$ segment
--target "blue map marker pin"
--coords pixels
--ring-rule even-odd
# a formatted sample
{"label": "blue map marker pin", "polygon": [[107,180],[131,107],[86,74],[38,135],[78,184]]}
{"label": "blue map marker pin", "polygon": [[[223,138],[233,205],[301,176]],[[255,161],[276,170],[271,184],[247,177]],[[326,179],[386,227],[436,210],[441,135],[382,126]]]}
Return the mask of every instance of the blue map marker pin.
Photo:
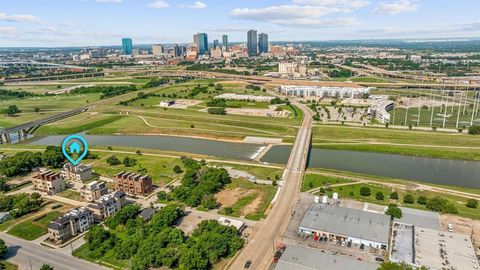
{"label": "blue map marker pin", "polygon": [[[62,147],[62,151],[65,157],[74,165],[78,165],[83,158],[87,155],[88,151],[88,145],[86,141],[82,136],[78,135],[70,135],[63,140]],[[78,158],[74,160],[71,155],[73,154],[79,154]],[[80,142],[83,146],[83,151],[81,154],[81,147],[79,143]]]}

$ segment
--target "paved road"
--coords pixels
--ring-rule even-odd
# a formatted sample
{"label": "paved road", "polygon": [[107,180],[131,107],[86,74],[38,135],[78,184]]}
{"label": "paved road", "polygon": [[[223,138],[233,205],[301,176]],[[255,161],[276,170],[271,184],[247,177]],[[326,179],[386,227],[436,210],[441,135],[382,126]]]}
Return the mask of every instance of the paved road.
{"label": "paved road", "polygon": [[292,103],[303,110],[304,118],[291,152],[289,160],[285,168],[284,175],[284,182],[277,199],[272,209],[266,219],[258,223],[255,233],[241,252],[230,266],[229,269],[236,270],[243,269],[246,261],[251,260],[252,262],[250,269],[260,270],[261,269],[268,269],[273,259],[274,247],[281,238],[291,216],[291,212],[292,208],[299,198],[300,186],[307,161],[308,153],[310,146],[312,122],[312,112],[305,105],[294,102]]}
{"label": "paved road", "polygon": [[41,266],[45,263],[50,265],[59,270],[85,270],[108,269],[98,265],[72,257],[59,252],[22,239],[0,232],[0,238],[3,239],[8,246],[7,260],[18,265],[20,270],[40,269]]}

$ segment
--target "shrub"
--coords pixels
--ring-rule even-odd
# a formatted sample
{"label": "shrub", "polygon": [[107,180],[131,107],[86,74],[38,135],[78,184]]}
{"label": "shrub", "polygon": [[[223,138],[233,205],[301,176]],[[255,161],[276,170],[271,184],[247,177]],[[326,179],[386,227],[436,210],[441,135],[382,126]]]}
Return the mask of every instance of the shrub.
{"label": "shrub", "polygon": [[375,196],[376,200],[380,200],[378,201],[384,200],[384,194],[381,192],[377,192]]}
{"label": "shrub", "polygon": [[423,205],[425,205],[426,204],[428,199],[424,196],[419,196],[417,199],[417,203]]}
{"label": "shrub", "polygon": [[478,208],[478,201],[474,199],[470,199],[468,200],[467,201],[466,205],[468,208],[472,208],[474,209]]}
{"label": "shrub", "polygon": [[183,170],[179,167],[181,166],[175,165],[173,169],[174,173],[179,174],[183,172]]}
{"label": "shrub", "polygon": [[413,204],[415,201],[415,199],[413,195],[411,194],[406,194],[403,199],[403,202],[409,204]]}
{"label": "shrub", "polygon": [[112,165],[117,165],[121,164],[120,160],[115,156],[111,156],[107,158],[107,164]]}
{"label": "shrub", "polygon": [[390,198],[393,200],[398,200],[399,198],[398,192],[394,191],[396,192],[392,192],[390,195]]}
{"label": "shrub", "polygon": [[361,187],[360,191],[360,195],[363,196],[369,196],[371,195],[371,191],[370,188],[366,187]]}
{"label": "shrub", "polygon": [[469,128],[468,132],[469,134],[474,135],[479,135],[480,133],[480,126],[473,125]]}

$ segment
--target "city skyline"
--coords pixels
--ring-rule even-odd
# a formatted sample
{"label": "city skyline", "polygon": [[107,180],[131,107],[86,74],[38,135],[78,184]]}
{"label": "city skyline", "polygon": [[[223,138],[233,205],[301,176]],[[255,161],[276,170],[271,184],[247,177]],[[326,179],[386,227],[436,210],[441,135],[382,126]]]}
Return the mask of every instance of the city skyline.
{"label": "city skyline", "polygon": [[67,1],[52,0],[40,2],[31,0],[0,0],[0,31],[1,47],[23,46],[28,47],[43,46],[47,47],[66,46],[94,46],[117,45],[118,39],[127,36],[132,38],[136,44],[177,43],[190,43],[192,33],[206,32],[212,40],[221,39],[223,34],[228,34],[231,42],[246,42],[245,34],[250,28],[270,34],[271,41],[319,40],[392,39],[465,38],[473,38],[480,37],[479,2],[474,0],[444,1],[439,6],[436,0],[354,0],[350,1],[312,0],[289,0],[233,3],[215,0],[173,2],[156,0],[81,0]]}

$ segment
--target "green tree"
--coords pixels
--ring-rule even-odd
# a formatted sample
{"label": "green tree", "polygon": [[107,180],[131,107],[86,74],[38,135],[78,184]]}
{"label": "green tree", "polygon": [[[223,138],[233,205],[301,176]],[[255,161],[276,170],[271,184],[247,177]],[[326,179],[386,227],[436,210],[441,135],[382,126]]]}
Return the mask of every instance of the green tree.
{"label": "green tree", "polygon": [[57,146],[47,146],[45,151],[42,157],[42,161],[44,166],[49,166],[54,168],[58,168],[62,167],[65,161],[66,161],[64,155],[63,155],[61,147]]}
{"label": "green tree", "polygon": [[127,157],[124,158],[122,163],[123,163],[125,167],[133,167],[137,164],[137,160],[133,158]]}
{"label": "green tree", "polygon": [[389,215],[395,218],[401,218],[402,216],[402,212],[400,208],[398,206],[394,204],[390,204],[387,209],[385,213],[387,215]]}
{"label": "green tree", "polygon": [[474,209],[478,208],[478,201],[474,199],[468,199],[466,205],[468,208],[472,208]]}
{"label": "green tree", "polygon": [[427,203],[428,199],[424,196],[419,196],[417,199],[417,203],[423,205],[425,205]]}
{"label": "green tree", "polygon": [[369,187],[362,186],[364,187],[361,187],[360,191],[360,195],[363,196],[365,196],[366,197],[371,195],[371,191]]}
{"label": "green tree", "polygon": [[40,269],[41,270],[54,270],[54,267],[51,266],[47,264],[43,264]]}
{"label": "green tree", "polygon": [[411,194],[406,194],[403,199],[403,202],[409,204],[413,204],[415,201],[415,199],[413,195]]}
{"label": "green tree", "polygon": [[384,201],[384,197],[385,197],[383,193],[381,192],[377,192],[375,195],[376,200],[382,201],[383,199]]}
{"label": "green tree", "polygon": [[107,161],[107,164],[112,165],[112,166],[121,164],[121,162],[116,156],[112,155],[113,156],[108,157],[106,161]]}
{"label": "green tree", "polygon": [[179,174],[183,172],[183,171],[180,166],[176,165],[175,165],[173,169],[174,173]]}
{"label": "green tree", "polygon": [[211,210],[209,209],[213,209],[217,207],[217,202],[215,198],[212,194],[207,194],[209,195],[204,195],[201,202],[201,205],[205,208]]}
{"label": "green tree", "polygon": [[37,115],[40,111],[40,108],[36,107],[35,106],[34,111]]}
{"label": "green tree", "polygon": [[13,116],[21,112],[21,110],[15,105],[10,105],[8,108],[1,111],[2,113],[3,114],[7,116]]}
{"label": "green tree", "polygon": [[7,254],[8,250],[8,248],[3,239],[0,239],[0,258],[2,258]]}
{"label": "green tree", "polygon": [[394,200],[398,200],[399,198],[398,192],[395,191],[390,194],[390,199]]}
{"label": "green tree", "polygon": [[480,133],[480,126],[476,125],[471,125],[473,126],[469,127],[468,133],[472,135],[479,135]]}

